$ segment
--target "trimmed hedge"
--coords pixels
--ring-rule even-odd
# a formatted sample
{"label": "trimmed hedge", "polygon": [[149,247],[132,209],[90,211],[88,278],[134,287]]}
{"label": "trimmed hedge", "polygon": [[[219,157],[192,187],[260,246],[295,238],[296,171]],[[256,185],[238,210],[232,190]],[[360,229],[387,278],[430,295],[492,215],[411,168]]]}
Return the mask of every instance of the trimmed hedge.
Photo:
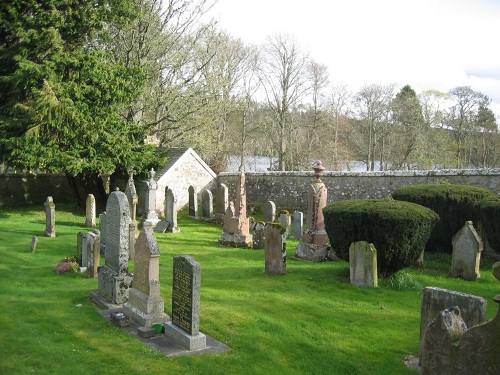
{"label": "trimmed hedge", "polygon": [[497,196],[497,194],[487,189],[467,185],[447,184],[420,184],[397,189],[393,192],[392,197],[397,200],[412,202],[429,208],[436,212],[439,216],[440,220],[435,227],[426,246],[426,251],[437,251],[452,252],[452,238],[464,225],[466,221],[472,221],[476,229],[480,218],[480,212],[479,205],[480,201],[487,197]]}
{"label": "trimmed hedge", "polygon": [[382,277],[387,277],[400,270],[415,263],[423,250],[433,228],[439,219],[438,215],[430,209],[416,204],[388,199],[372,199],[368,200],[350,200],[334,202],[323,209],[325,221],[325,227],[333,249],[339,258],[349,261],[349,247],[352,242],[363,240],[374,244],[377,251],[377,258],[378,274]]}
{"label": "trimmed hedge", "polygon": [[480,212],[480,219],[482,227],[486,235],[489,245],[498,252],[500,249],[500,198],[499,194],[494,196],[488,197],[481,200],[479,204]]}

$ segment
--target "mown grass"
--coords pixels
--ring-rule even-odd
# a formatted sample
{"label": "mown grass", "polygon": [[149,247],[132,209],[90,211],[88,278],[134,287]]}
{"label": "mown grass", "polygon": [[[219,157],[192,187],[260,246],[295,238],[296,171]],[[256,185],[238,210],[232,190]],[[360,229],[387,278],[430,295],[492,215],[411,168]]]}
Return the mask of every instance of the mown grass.
{"label": "mown grass", "polygon": [[[97,288],[97,279],[89,279],[78,273],[56,274],[54,269],[59,260],[76,252],[76,234],[82,230],[86,231],[84,215],[59,204],[56,208],[56,238],[43,237],[45,218],[43,206],[18,209],[0,212],[0,361],[0,374],[65,374],[69,373],[130,374],[148,373],[157,374],[416,374],[402,364],[405,356],[418,354],[421,289],[425,286],[435,286],[478,295],[490,300],[497,293],[499,284],[491,275],[491,261],[483,262],[481,278],[474,283],[447,277],[450,255],[440,254],[428,256],[424,269],[405,269],[399,281],[382,280],[378,289],[355,288],[349,284],[349,268],[347,262],[331,262],[319,264],[289,260],[287,266],[287,276],[266,276],[263,250],[223,248],[217,244],[222,229],[214,224],[191,221],[185,214],[179,214],[179,226],[182,232],[177,234],[156,234],[161,252],[160,270],[161,291],[167,313],[171,313],[172,256],[190,254],[202,265],[201,314],[201,331],[230,346],[230,352],[200,356],[166,358],[108,323],[98,313],[98,308],[88,301],[89,294]],[[35,254],[29,251],[32,235],[38,235],[39,241]],[[293,255],[298,242],[290,240],[287,244],[289,257]],[[488,310],[489,318],[496,314],[496,306],[492,301]]]}

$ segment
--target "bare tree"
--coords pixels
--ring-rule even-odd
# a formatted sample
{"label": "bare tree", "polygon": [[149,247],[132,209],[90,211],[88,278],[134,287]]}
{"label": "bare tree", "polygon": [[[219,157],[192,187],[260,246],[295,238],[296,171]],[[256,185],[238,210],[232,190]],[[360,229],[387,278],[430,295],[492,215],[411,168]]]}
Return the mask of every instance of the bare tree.
{"label": "bare tree", "polygon": [[305,68],[307,61],[307,55],[301,52],[295,40],[288,35],[276,34],[267,38],[267,43],[264,47],[263,51],[264,55],[264,60],[261,72],[261,76],[268,104],[274,115],[274,120],[278,129],[278,169],[285,170],[285,164],[287,155],[288,137],[291,130],[291,123],[290,112],[299,102],[307,90],[305,83],[306,78],[305,73]]}
{"label": "bare tree", "polygon": [[331,125],[333,132],[332,168],[339,169],[339,164],[340,136],[341,128],[342,128],[347,126],[349,110],[349,103],[352,95],[348,90],[346,84],[339,84],[331,88],[328,99],[328,112],[331,118]]}

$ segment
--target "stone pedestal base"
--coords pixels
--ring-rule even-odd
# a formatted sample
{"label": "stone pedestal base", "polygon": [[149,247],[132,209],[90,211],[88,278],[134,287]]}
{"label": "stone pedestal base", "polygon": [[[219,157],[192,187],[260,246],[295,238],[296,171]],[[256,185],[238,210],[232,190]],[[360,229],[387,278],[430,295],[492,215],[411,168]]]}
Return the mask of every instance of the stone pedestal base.
{"label": "stone pedestal base", "polygon": [[218,242],[225,246],[236,247],[242,247],[253,248],[253,236],[250,234],[244,235],[246,234],[241,234],[235,233],[231,234],[229,233],[223,232],[221,238]]}
{"label": "stone pedestal base", "polygon": [[128,301],[123,308],[123,313],[140,326],[149,327],[155,322],[162,323],[170,321],[170,317],[164,312],[164,303],[161,297],[157,298],[148,296],[136,289],[132,288],[129,293]]}
{"label": "stone pedestal base", "polygon": [[98,293],[106,300],[113,304],[123,304],[128,300],[129,290],[131,286],[133,275],[128,273],[118,273],[108,266],[103,266],[99,268],[98,275]]}
{"label": "stone pedestal base", "polygon": [[172,323],[170,322],[164,324],[165,331],[165,335],[171,338],[180,344],[184,347],[191,351],[204,349],[206,346],[206,336],[201,332],[197,335],[190,335]]}
{"label": "stone pedestal base", "polygon": [[329,247],[325,244],[315,245],[317,244],[308,244],[301,242],[297,248],[295,256],[298,258],[315,262],[324,262],[328,254]]}

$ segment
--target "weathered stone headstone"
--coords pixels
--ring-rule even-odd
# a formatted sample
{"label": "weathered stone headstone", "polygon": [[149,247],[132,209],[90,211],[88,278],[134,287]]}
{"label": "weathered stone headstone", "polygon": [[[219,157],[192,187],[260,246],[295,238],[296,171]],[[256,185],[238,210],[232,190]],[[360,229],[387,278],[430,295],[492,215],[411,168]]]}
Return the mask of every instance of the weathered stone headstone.
{"label": "weathered stone headstone", "polygon": [[37,236],[33,236],[32,239],[30,246],[30,250],[32,253],[35,252],[38,242],[38,238]]}
{"label": "weathered stone headstone", "polygon": [[294,211],[293,217],[294,227],[294,236],[297,240],[298,239],[302,238],[303,232],[303,213],[300,211]]}
{"label": "weathered stone headstone", "polygon": [[188,188],[189,202],[189,216],[196,218],[198,217],[198,200],[197,193],[192,185]]}
{"label": "weathered stone headstone", "polygon": [[128,271],[129,249],[129,224],[130,222],[128,200],[124,193],[119,191],[115,191],[110,194],[107,202],[106,211],[106,236],[105,265],[99,268],[98,279],[98,292],[105,300],[113,304],[122,304],[127,301],[129,290],[132,280],[132,276]]}
{"label": "weathered stone headstone", "polygon": [[87,261],[88,259],[87,268],[87,276],[91,278],[97,277],[98,273],[98,268],[100,265],[100,236],[98,231],[94,231],[89,233],[87,239]]}
{"label": "weathered stone headstone", "polygon": [[149,172],[150,178],[147,182],[147,189],[145,203],[145,209],[143,214],[142,223],[149,223],[154,227],[160,220],[157,213],[156,208],[156,196],[158,185],[156,181],[154,180],[155,172],[153,168]]}
{"label": "weathered stone headstone", "polygon": [[471,221],[467,221],[463,227],[453,236],[452,243],[453,247],[452,258],[452,262],[450,270],[450,275],[453,277],[458,277],[466,280],[473,281],[480,277],[480,259],[483,248],[482,242]]}
{"label": "weathered stone headstone", "polygon": [[377,251],[373,244],[363,241],[360,241],[351,243],[349,250],[350,280],[352,285],[363,287],[371,287],[375,288],[378,287]]}
{"label": "weathered stone headstone", "polygon": [[498,280],[500,280],[500,261],[494,263],[492,267],[492,273],[494,277]]}
{"label": "weathered stone headstone", "polygon": [[264,203],[263,208],[263,218],[264,222],[271,223],[269,222],[274,222],[276,217],[276,208],[275,203],[271,201],[268,201]]}
{"label": "weathered stone headstone", "polygon": [[276,223],[267,223],[265,226],[265,271],[267,275],[286,275],[286,242],[283,240],[284,236],[285,228],[283,225]]}
{"label": "weathered stone headstone", "polygon": [[104,249],[105,247],[105,242],[107,234],[106,231],[106,225],[107,227],[106,220],[106,213],[104,210],[99,216],[99,225],[100,237],[100,241],[101,249]]}
{"label": "weathered stone headstone", "polygon": [[327,188],[321,180],[323,174],[324,168],[321,161],[317,161],[312,165],[315,172],[316,179],[309,187],[307,193],[308,210],[307,213],[307,229],[303,235],[302,240],[296,250],[296,257],[299,258],[319,262],[324,261],[328,254],[328,246],[327,242],[328,238],[325,228],[324,222],[323,209],[326,205],[327,201]]}
{"label": "weathered stone headstone", "polygon": [[177,201],[171,189],[167,189],[166,196],[166,209],[165,207],[166,214],[166,222],[169,224],[166,231],[173,233],[177,233],[181,231],[178,226],[177,215]]}
{"label": "weathered stone headstone", "polygon": [[189,350],[196,350],[206,348],[206,336],[199,331],[200,319],[200,298],[201,276],[201,265],[190,256],[174,256],[173,275],[172,302],[172,321],[165,324],[165,335],[171,337]]}
{"label": "weathered stone headstone", "polygon": [[159,268],[160,254],[159,248],[151,225],[146,224],[140,233],[137,242],[136,256],[134,266],[133,285],[129,292],[128,300],[123,307],[123,311],[131,320],[136,322],[140,326],[151,326],[153,322],[165,322],[169,320],[168,316],[164,311],[164,302],[160,294]]}
{"label": "weathered stone headstone", "polygon": [[228,192],[228,187],[224,184],[219,184],[216,190],[215,205],[215,219],[217,223],[222,223],[224,218],[225,213],[229,205]]}
{"label": "weathered stone headstone", "polygon": [[50,195],[46,200],[44,204],[45,205],[46,219],[46,229],[44,233],[45,237],[56,237],[55,224],[55,202],[54,204],[53,199]]}
{"label": "weathered stone headstone", "polygon": [[260,221],[255,223],[253,238],[254,243],[253,244],[253,249],[264,249],[265,247],[265,242],[266,230],[265,232],[266,224]]}
{"label": "weathered stone headstone", "polygon": [[213,196],[211,191],[209,190],[204,190],[202,193],[202,217],[207,219],[211,219],[212,218],[213,210]]}
{"label": "weathered stone headstone", "polygon": [[[253,238],[249,231],[249,220],[246,213],[246,197],[245,176],[244,172],[241,172],[239,178],[239,183],[236,195],[236,204],[232,208],[230,202],[230,206],[226,212],[224,217],[223,232],[219,243],[225,246],[242,247],[246,247],[251,248],[253,245]],[[231,217],[231,212],[234,215]]]}
{"label": "weathered stone headstone", "polygon": [[86,221],[85,225],[88,227],[95,227],[96,225],[96,203],[95,198],[93,194],[89,194],[87,195],[86,204]]}
{"label": "weathered stone headstone", "polygon": [[281,211],[278,218],[278,222],[285,228],[285,233],[284,231],[283,236],[285,239],[288,238],[289,234],[290,234],[291,220],[291,215],[286,211]]}
{"label": "weathered stone headstone", "polygon": [[457,307],[451,307],[438,313],[434,320],[428,325],[425,332],[422,346],[421,365],[422,374],[427,375],[456,375],[454,365],[457,361],[458,349],[457,345],[467,328],[460,314],[460,309]]}
{"label": "weathered stone headstone", "polygon": [[165,233],[167,230],[170,224],[166,221],[160,221],[156,226],[154,229],[154,232],[159,233]]}
{"label": "weathered stone headstone", "polygon": [[424,334],[427,327],[441,310],[456,306],[460,309],[461,317],[469,328],[486,321],[487,306],[487,302],[484,298],[459,292],[433,287],[425,287],[422,293],[421,315],[420,332],[420,340],[421,346],[420,353],[422,353],[422,346]]}
{"label": "weathered stone headstone", "polygon": [[129,179],[125,190],[125,194],[129,203],[130,219],[131,217],[129,228],[129,259],[134,259],[135,255],[135,242],[137,235],[137,220],[136,213],[137,215],[138,196],[135,185],[133,177],[133,168],[129,172]]}

